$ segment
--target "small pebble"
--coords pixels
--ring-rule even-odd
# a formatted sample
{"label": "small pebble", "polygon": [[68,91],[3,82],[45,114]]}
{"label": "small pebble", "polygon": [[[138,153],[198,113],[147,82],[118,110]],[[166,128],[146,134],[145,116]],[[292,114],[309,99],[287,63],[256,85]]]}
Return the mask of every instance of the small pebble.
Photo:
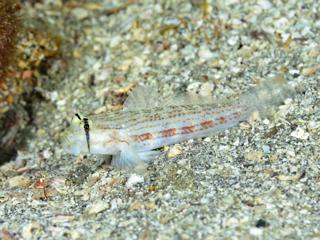
{"label": "small pebble", "polygon": [[92,205],[87,208],[85,212],[89,215],[96,215],[98,213],[102,212],[107,209],[111,207],[110,206],[108,202],[101,200],[97,200],[99,201],[94,202]]}
{"label": "small pebble", "polygon": [[224,226],[227,227],[234,227],[239,225],[239,220],[236,218],[232,217],[230,218],[229,218],[224,222]]}
{"label": "small pebble", "polygon": [[250,234],[257,237],[262,236],[263,232],[263,229],[255,227],[254,228],[250,228],[249,230]]}
{"label": "small pebble", "polygon": [[44,159],[49,159],[52,155],[52,151],[51,153],[50,149],[46,149],[43,151],[43,155]]}
{"label": "small pebble", "polygon": [[301,178],[301,174],[299,173],[300,174],[292,175],[280,175],[276,178],[278,178],[278,180],[283,181],[296,181],[300,179]]}
{"label": "small pebble", "polygon": [[303,140],[304,140],[308,139],[309,135],[310,134],[303,129],[304,128],[298,127],[290,134],[293,137]]}
{"label": "small pebble", "polygon": [[122,206],[122,200],[119,198],[115,198],[117,199],[112,199],[111,204],[111,209],[117,209],[121,204]]}
{"label": "small pebble", "polygon": [[145,208],[149,210],[152,210],[157,208],[157,204],[156,206],[155,202],[151,201],[145,203]]}
{"label": "small pebble", "polygon": [[171,194],[169,193],[167,193],[163,195],[163,199],[166,200],[170,200],[171,196]]}
{"label": "small pebble", "polygon": [[42,228],[42,227],[39,223],[35,222],[31,222],[31,223],[25,225],[22,230],[22,235],[23,239],[29,240],[30,239],[37,239],[33,237],[35,235],[36,231],[40,231]]}
{"label": "small pebble", "polygon": [[308,130],[314,131],[315,130],[319,128],[320,126],[320,122],[316,121],[310,121],[307,126]]}
{"label": "small pebble", "polygon": [[264,153],[270,153],[270,146],[268,145],[263,145],[262,148]]}
{"label": "small pebble", "polygon": [[168,154],[167,153],[168,158],[172,158],[177,156],[181,154],[182,152],[182,147],[179,145],[175,145],[172,147],[170,147]]}
{"label": "small pebble", "polygon": [[87,10],[82,8],[77,8],[73,9],[71,13],[73,13],[71,14],[79,20],[82,20],[88,17],[89,14]]}
{"label": "small pebble", "polygon": [[101,70],[97,72],[95,76],[95,80],[98,82],[102,82],[107,80],[108,78],[109,76],[110,78],[111,73],[110,69],[101,69]]}
{"label": "small pebble", "polygon": [[188,61],[194,59],[196,56],[196,49],[191,45],[187,45],[186,47],[181,50],[181,53],[184,57],[186,61]]}
{"label": "small pebble", "polygon": [[198,54],[201,61],[206,61],[211,59],[215,56],[214,55],[208,47],[204,45],[202,45],[199,50]]}
{"label": "small pebble", "polygon": [[142,209],[144,208],[144,206],[141,201],[136,201],[132,203],[129,209],[129,211],[132,211]]}
{"label": "small pebble", "polygon": [[70,215],[64,214],[66,215],[58,215],[52,218],[52,222],[53,224],[62,223],[73,221],[75,218],[75,216],[74,215]]}
{"label": "small pebble", "polygon": [[262,8],[266,10],[271,8],[273,6],[271,2],[267,0],[259,0],[258,3]]}
{"label": "small pebble", "polygon": [[25,188],[29,187],[31,183],[30,179],[24,176],[17,176],[10,178],[8,181],[9,187],[13,188],[16,187],[21,188]]}
{"label": "small pebble", "polygon": [[136,174],[132,174],[128,179],[126,185],[127,188],[131,188],[135,185],[139,183],[143,183],[144,181],[144,177]]}
{"label": "small pebble", "polygon": [[202,96],[206,97],[207,96],[211,96],[214,89],[214,84],[210,82],[207,82],[203,84],[202,85],[200,88],[199,94]]}
{"label": "small pebble", "polygon": [[305,68],[302,70],[302,74],[306,76],[310,76],[315,74],[317,71],[319,67],[308,67],[310,68]]}
{"label": "small pebble", "polygon": [[201,86],[201,83],[199,82],[194,82],[190,84],[189,84],[187,88],[187,92],[194,94],[198,94],[197,93],[199,90]]}
{"label": "small pebble", "polygon": [[231,46],[232,46],[236,45],[239,39],[238,35],[235,35],[231,37],[227,40],[227,43]]}
{"label": "small pebble", "polygon": [[250,152],[246,154],[245,153],[245,158],[246,160],[255,161],[261,161],[263,156],[263,152],[261,151],[252,151]]}

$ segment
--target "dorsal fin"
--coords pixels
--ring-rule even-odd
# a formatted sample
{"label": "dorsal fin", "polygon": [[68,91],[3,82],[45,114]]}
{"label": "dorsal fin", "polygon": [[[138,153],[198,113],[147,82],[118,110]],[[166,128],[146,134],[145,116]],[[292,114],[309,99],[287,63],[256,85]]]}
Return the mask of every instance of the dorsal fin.
{"label": "dorsal fin", "polygon": [[150,86],[137,86],[129,95],[124,104],[123,110],[127,111],[128,110],[133,110],[148,109],[153,108],[159,106],[161,106],[161,100],[160,102],[161,97],[156,88],[154,88]]}
{"label": "dorsal fin", "polygon": [[156,87],[148,86],[139,86],[132,90],[124,104],[123,110],[126,111],[133,110],[150,109],[158,107],[170,106],[189,105],[198,105],[211,104],[215,105],[215,99],[211,96],[202,96],[197,94],[187,93],[174,94],[169,96],[165,97],[159,93]]}

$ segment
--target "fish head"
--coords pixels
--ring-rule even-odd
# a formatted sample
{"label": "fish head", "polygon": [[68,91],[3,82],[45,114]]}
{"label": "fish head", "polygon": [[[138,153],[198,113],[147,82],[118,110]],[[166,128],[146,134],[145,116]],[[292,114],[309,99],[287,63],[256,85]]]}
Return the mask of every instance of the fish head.
{"label": "fish head", "polygon": [[[87,131],[84,126],[85,124],[85,120],[86,118],[81,117],[79,114],[75,114],[75,115],[72,119],[69,127],[65,132],[63,136],[63,139],[62,144],[65,151],[66,152],[70,154],[76,155],[89,153],[89,150],[87,140]],[[90,123],[86,121],[86,122],[90,127]],[[89,132],[90,134],[90,130],[89,128]]]}
{"label": "fish head", "polygon": [[90,119],[90,117],[82,117],[77,113],[73,118],[70,125],[69,129],[65,133],[63,137],[63,148],[67,153],[75,155],[92,153],[93,154],[107,154],[111,155],[119,153],[119,146],[124,143],[119,138],[119,134],[115,129],[101,128],[101,126]]}

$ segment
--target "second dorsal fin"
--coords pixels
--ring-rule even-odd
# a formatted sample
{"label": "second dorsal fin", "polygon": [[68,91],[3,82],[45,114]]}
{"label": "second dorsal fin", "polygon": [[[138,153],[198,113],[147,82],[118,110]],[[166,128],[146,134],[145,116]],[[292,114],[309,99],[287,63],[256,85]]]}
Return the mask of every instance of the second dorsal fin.
{"label": "second dorsal fin", "polygon": [[189,105],[197,105],[210,104],[215,105],[215,99],[211,96],[203,96],[196,94],[187,93],[173,94],[169,96],[164,97],[163,95],[159,93],[156,87],[148,86],[137,86],[129,95],[126,101],[125,101],[123,110],[126,111],[148,109],[152,109],[158,107],[170,106]]}
{"label": "second dorsal fin", "polygon": [[133,110],[148,109],[153,108],[159,106],[161,106],[161,97],[156,88],[154,88],[150,86],[137,86],[136,88],[132,90],[125,102],[123,108],[126,112],[126,110]]}

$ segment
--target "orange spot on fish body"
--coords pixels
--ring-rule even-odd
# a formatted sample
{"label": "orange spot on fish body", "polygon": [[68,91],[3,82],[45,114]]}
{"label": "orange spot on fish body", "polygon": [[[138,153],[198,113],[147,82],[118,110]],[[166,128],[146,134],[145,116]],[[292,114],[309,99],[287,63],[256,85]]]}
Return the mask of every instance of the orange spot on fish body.
{"label": "orange spot on fish body", "polygon": [[133,135],[132,138],[136,140],[135,141],[139,142],[143,142],[145,141],[154,139],[153,135],[150,133],[143,133],[145,134]]}
{"label": "orange spot on fish body", "polygon": [[205,121],[200,123],[200,126],[204,129],[208,129],[214,127],[214,122],[211,120],[207,121]]}
{"label": "orange spot on fish body", "polygon": [[186,127],[182,127],[181,130],[181,134],[189,134],[194,132],[195,130],[195,126],[184,126]]}
{"label": "orange spot on fish body", "polygon": [[226,123],[226,118],[222,116],[218,118],[220,124],[222,124]]}
{"label": "orange spot on fish body", "polygon": [[160,131],[162,139],[163,138],[171,137],[176,135],[176,129],[174,128],[170,129]]}
{"label": "orange spot on fish body", "polygon": [[153,139],[153,135],[150,133],[146,133],[139,135],[139,139],[142,143],[144,141]]}

